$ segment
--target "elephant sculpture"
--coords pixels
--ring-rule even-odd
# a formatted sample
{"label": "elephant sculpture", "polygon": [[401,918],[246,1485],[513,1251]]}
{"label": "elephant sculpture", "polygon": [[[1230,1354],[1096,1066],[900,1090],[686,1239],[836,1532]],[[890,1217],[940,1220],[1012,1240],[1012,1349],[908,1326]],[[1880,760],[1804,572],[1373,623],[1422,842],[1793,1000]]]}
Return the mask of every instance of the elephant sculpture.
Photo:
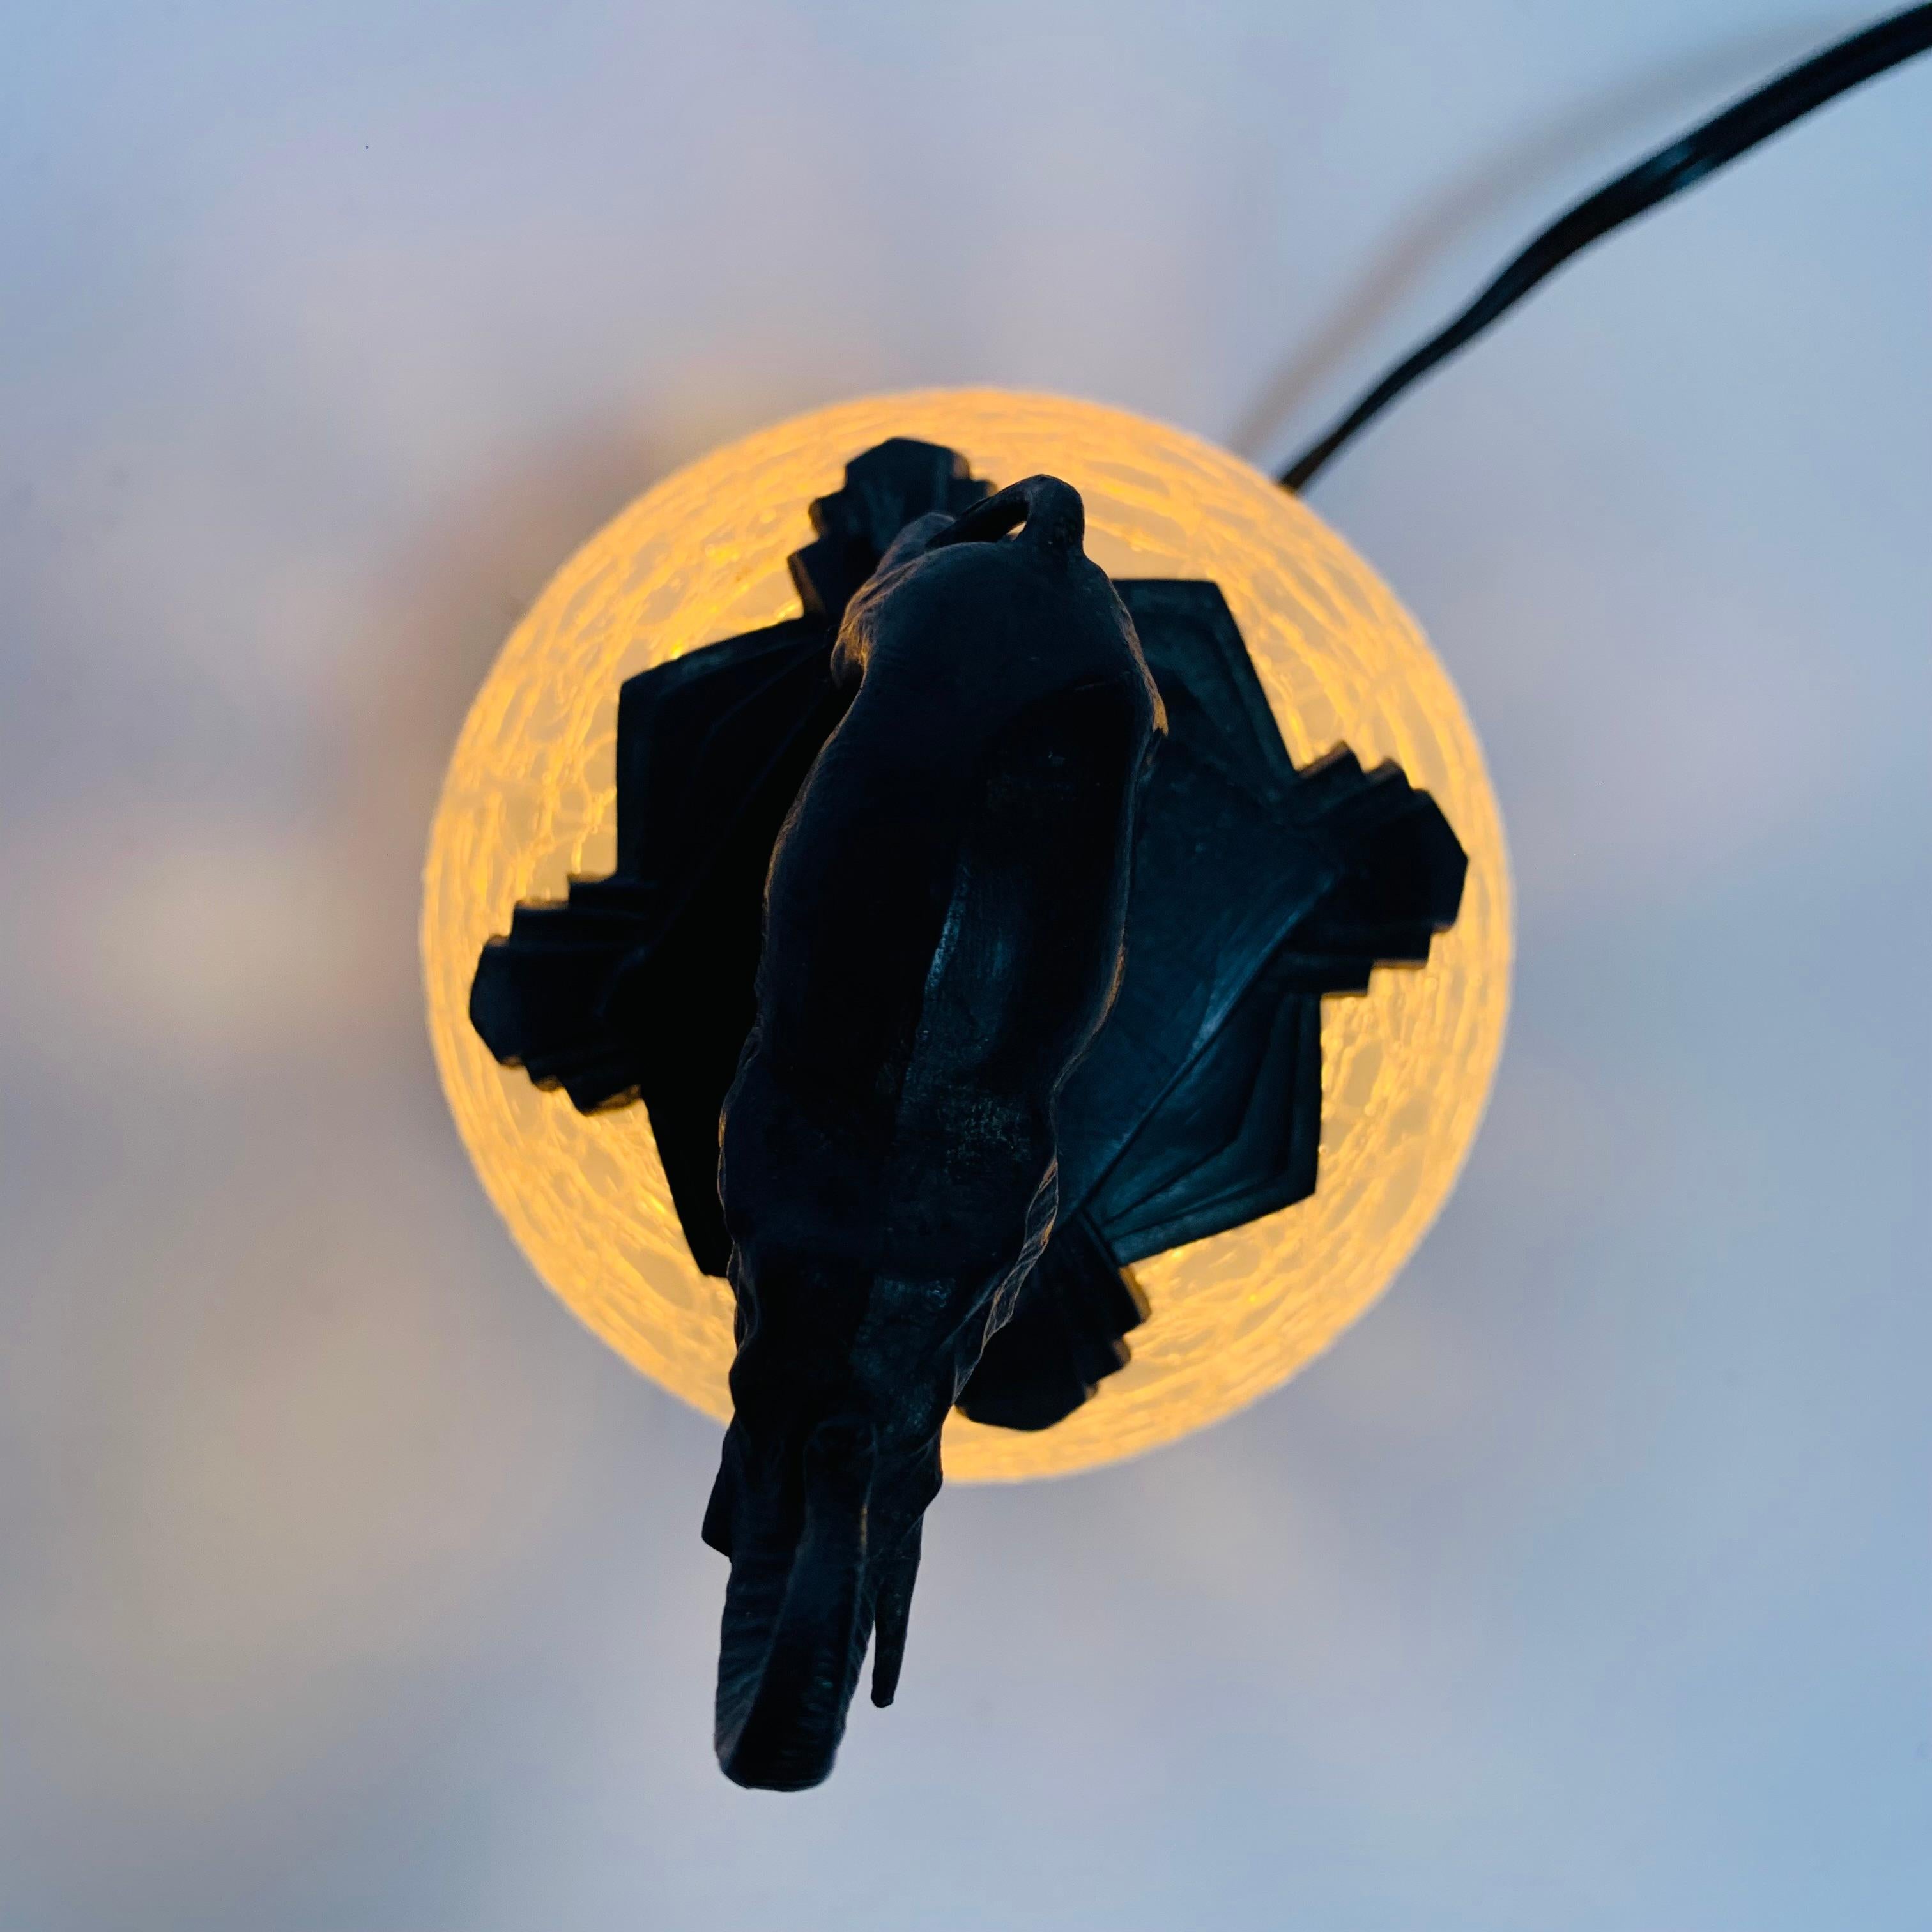
{"label": "elephant sculpture", "polygon": [[1391,765],[1367,772],[1345,750],[1298,771],[1288,759],[1231,615],[1212,584],[1110,579],[1084,553],[1080,496],[1048,476],[990,494],[951,451],[898,439],[854,460],[842,490],[812,506],[818,539],[792,557],[802,615],[641,674],[623,688],[618,724],[618,868],[556,904],[524,904],[479,959],[470,1013],[492,1052],[586,1110],[644,1099],[694,1258],[731,1282],[736,1312],[730,1421],[703,1534],[729,1561],[716,1706],[718,1762],[741,1784],[793,1790],[830,1771],[870,1641],[874,1702],[890,1702],[900,1674],[924,1513],[941,1486],[940,1431],[951,1408],[1010,1428],[1051,1427],[1129,1359],[1125,1336],[1146,1315],[1128,1264],[1302,1198],[1316,1184],[1322,997],[1363,988],[1375,964],[1420,962],[1459,907],[1465,858],[1438,808]]}
{"label": "elephant sculpture", "polygon": [[1107,577],[1083,555],[1082,500],[1064,483],[1036,477],[994,495],[955,521],[934,515],[908,526],[848,608],[832,655],[832,678],[854,694],[801,790],[772,853],[754,1021],[723,1112],[719,1184],[740,1318],[730,1424],[705,1535],[730,1558],[718,1693],[717,1750],[728,1775],[788,1789],[816,1783],[829,1771],[869,1632],[877,1625],[873,1699],[890,1702],[902,1656],[922,1514],[940,1486],[940,1430],[1058,1218],[1054,1110],[1060,1087],[1105,1018],[1120,970],[1137,787],[1162,715],[1131,622]]}

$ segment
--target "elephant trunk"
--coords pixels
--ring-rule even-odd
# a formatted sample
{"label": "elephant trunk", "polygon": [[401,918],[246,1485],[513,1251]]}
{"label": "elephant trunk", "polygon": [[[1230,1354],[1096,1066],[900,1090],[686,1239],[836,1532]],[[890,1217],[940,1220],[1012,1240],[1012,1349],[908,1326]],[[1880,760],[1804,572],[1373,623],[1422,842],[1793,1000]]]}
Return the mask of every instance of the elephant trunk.
{"label": "elephant trunk", "polygon": [[866,1421],[837,1420],[820,1423],[808,1440],[802,1459],[802,1507],[794,1541],[734,1534],[722,1633],[716,1716],[716,1755],[726,1775],[742,1786],[790,1791],[820,1784],[832,1769],[872,1622],[867,1581],[868,1507],[878,1454],[873,1429]]}

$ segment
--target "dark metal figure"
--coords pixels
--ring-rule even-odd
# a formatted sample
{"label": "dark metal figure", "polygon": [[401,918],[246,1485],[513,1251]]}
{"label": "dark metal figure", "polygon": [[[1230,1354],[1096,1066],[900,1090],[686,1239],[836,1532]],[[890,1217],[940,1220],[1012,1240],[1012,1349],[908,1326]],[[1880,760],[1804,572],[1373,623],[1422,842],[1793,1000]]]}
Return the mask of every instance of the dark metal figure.
{"label": "dark metal figure", "polygon": [[818,541],[791,559],[805,614],[640,674],[621,694],[618,736],[618,868],[609,880],[572,882],[567,904],[523,906],[479,961],[471,1016],[492,1052],[587,1109],[644,1098],[694,1257],[731,1280],[738,1306],[732,1421],[704,1534],[730,1559],[718,1689],[718,1755],[740,1784],[800,1789],[828,1774],[874,1630],[874,1702],[891,1701],[902,1657],[923,1511],[940,1488],[939,1433],[950,1408],[1010,1428],[1051,1426],[1128,1359],[1124,1336],[1146,1314],[1125,1264],[1268,1213],[1313,1190],[1318,1137],[1320,996],[1364,988],[1375,963],[1421,961],[1459,906],[1465,857],[1438,808],[1390,765],[1366,773],[1346,751],[1295,772],[1223,599],[1207,582],[1109,580],[1084,554],[1078,495],[1046,476],[989,496],[950,451],[895,440],[854,460],[843,490],[812,507]]}

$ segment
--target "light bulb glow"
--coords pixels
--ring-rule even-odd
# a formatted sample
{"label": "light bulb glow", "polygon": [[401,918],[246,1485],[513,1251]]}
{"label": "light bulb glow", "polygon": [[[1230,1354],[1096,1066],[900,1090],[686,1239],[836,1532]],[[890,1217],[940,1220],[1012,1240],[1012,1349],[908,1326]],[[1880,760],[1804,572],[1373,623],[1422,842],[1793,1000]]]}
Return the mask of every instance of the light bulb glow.
{"label": "light bulb glow", "polygon": [[476,698],[452,758],[430,838],[422,932],[430,1033],[451,1108],[485,1188],[540,1276],[593,1331],[661,1384],[722,1420],[733,1347],[730,1291],[691,1262],[641,1106],[587,1116],[494,1060],[467,1020],[468,989],[483,941],[506,930],[516,902],[562,896],[569,875],[608,873],[614,862],[614,745],[618,686],[631,674],[692,649],[797,613],[784,559],[810,539],[807,503],[838,488],[847,460],[892,435],[950,446],[996,485],[1045,471],[1071,482],[1086,500],[1088,554],[1114,576],[1212,578],[1226,596],[1297,765],[1345,742],[1368,765],[1390,758],[1436,798],[1469,856],[1461,914],[1422,968],[1377,968],[1366,994],[1324,1000],[1320,1181],[1314,1196],[1268,1217],[1135,1266],[1152,1314],[1130,1337],[1134,1360],[1064,1423],[1033,1435],[949,1420],[943,1453],[949,1480],[1013,1480],[1088,1468],[1172,1440],[1252,1402],[1317,1355],[1381,1294],[1448,1195],[1479,1123],[1503,1040],[1511,958],[1510,878],[1500,820],[1476,739],[1448,676],[1386,586],[1306,506],[1234,457],[1179,431],[1094,404],[970,389],[869,398],[799,417],[714,452],[647,491],[566,563],[512,634]]}

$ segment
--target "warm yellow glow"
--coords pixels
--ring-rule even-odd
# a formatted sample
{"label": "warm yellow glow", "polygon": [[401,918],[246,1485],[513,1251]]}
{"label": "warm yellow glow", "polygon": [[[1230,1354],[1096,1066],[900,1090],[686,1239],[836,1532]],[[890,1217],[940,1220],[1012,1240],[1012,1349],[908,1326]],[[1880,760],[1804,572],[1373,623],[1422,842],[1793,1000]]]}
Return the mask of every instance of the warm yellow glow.
{"label": "warm yellow glow", "polygon": [[1391,757],[1438,800],[1471,858],[1462,916],[1424,969],[1380,969],[1366,995],[1325,1002],[1320,1184],[1314,1197],[1260,1222],[1139,1264],[1152,1318],[1131,1337],[1134,1361],[1066,1423],[1034,1436],[950,1421],[944,1453],[950,1479],[1016,1479],[1088,1467],[1168,1442],[1232,1412],[1292,1376],[1374,1301],[1448,1195],[1478,1124],[1502,1041],[1510,964],[1510,881],[1499,819],[1478,743],[1449,680],[1387,587],[1311,511],[1235,458],[1177,430],[1087,403],[988,390],[874,397],[816,412],[724,448],[662,482],[613,520],[561,569],[508,641],[473,704],[450,766],[429,844],[422,932],[430,1034],[452,1111],[485,1187],[539,1274],[592,1330],[661,1384],[716,1418],[729,1414],[730,1292],[696,1270],[685,1247],[642,1107],[586,1117],[494,1062],[466,1021],[467,989],[483,940],[506,929],[516,901],[562,896],[568,874],[608,873],[614,862],[614,732],[619,683],[645,666],[797,612],[784,558],[808,539],[807,502],[838,488],[846,460],[892,434],[950,445],[997,484],[1045,470],[1067,478],[1086,499],[1088,554],[1114,575],[1211,578],[1227,596],[1298,764],[1345,741],[1368,764]]}

